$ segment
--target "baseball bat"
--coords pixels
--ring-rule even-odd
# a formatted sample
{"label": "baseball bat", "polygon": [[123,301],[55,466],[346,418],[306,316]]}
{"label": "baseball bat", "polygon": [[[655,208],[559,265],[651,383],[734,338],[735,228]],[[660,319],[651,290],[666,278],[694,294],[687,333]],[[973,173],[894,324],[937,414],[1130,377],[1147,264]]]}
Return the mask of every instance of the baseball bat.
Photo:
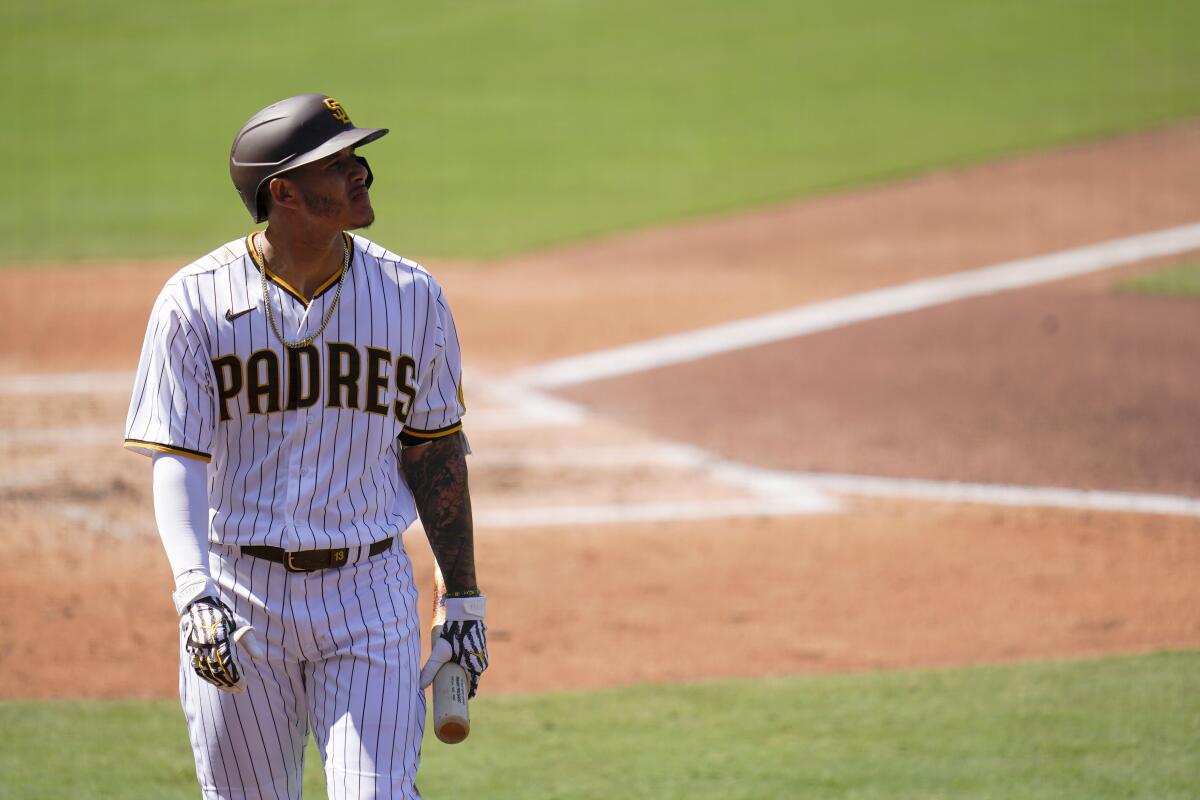
{"label": "baseball bat", "polygon": [[[449,744],[457,744],[466,739],[470,731],[468,700],[469,688],[465,670],[458,664],[448,662],[442,666],[436,674],[432,683],[433,695],[433,720],[435,734],[440,741]],[[443,576],[435,560],[434,569],[434,597],[433,626],[431,634],[431,646],[440,636],[445,619],[445,611],[440,602],[446,590]]]}
{"label": "baseball bat", "polygon": [[266,657],[266,652],[265,648],[258,637],[256,629],[252,626],[244,626],[233,633],[233,639],[235,643],[239,645],[250,658],[256,660],[260,660]]}

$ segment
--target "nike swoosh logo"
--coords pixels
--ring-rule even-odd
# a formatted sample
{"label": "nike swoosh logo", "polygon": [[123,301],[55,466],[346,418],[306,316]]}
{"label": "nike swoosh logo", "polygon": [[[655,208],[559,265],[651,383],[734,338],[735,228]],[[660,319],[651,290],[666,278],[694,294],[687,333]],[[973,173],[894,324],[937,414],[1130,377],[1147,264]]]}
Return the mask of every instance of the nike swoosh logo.
{"label": "nike swoosh logo", "polygon": [[225,319],[231,322],[243,315],[250,312],[254,308],[247,308],[235,313],[229,308],[225,313]]}

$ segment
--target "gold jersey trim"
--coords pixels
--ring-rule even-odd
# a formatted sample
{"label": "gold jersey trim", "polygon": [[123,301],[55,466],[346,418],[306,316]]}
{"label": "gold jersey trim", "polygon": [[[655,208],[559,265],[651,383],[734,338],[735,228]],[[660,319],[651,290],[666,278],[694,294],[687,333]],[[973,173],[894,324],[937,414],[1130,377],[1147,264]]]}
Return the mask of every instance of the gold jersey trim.
{"label": "gold jersey trim", "polygon": [[[258,250],[254,245],[253,238],[259,231],[251,231],[246,238],[246,246],[251,259],[258,269],[265,271],[268,280],[275,284],[296,299],[307,305],[334,286],[340,278],[343,271],[341,267],[328,279],[318,287],[311,298],[307,298],[282,278],[271,271],[260,259]],[[349,232],[343,232],[346,246],[351,253],[351,260],[353,260],[353,241]]]}
{"label": "gold jersey trim", "polygon": [[164,444],[133,439],[125,439],[123,447],[132,450],[144,449],[183,456],[207,462],[211,461],[211,455],[202,452]]}
{"label": "gold jersey trim", "polygon": [[460,421],[450,426],[432,431],[422,431],[413,429],[406,426],[402,429],[402,435],[410,436],[422,439],[434,439],[443,437],[461,431],[464,424]]}

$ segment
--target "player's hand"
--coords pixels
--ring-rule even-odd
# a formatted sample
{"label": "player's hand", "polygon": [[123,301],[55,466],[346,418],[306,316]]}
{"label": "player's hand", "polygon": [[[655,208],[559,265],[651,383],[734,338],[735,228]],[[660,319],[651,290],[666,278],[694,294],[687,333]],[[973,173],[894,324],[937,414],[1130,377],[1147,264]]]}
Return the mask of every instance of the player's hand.
{"label": "player's hand", "polygon": [[[204,580],[203,585],[183,586],[175,595],[184,645],[192,669],[200,678],[224,691],[238,693],[245,691],[246,679],[239,651],[252,658],[262,658],[264,653],[253,626],[238,627],[232,612],[227,605],[215,596],[215,590],[208,592],[212,584]],[[193,598],[189,596],[201,593],[201,597]]]}
{"label": "player's hand", "polygon": [[447,662],[453,662],[462,666],[467,673],[470,681],[469,697],[475,697],[481,675],[488,667],[486,628],[483,620],[486,607],[486,598],[481,596],[468,598],[448,598],[443,600],[445,619],[440,636],[435,638],[432,644],[430,656],[421,671],[420,680],[422,690],[431,684],[439,669]]}

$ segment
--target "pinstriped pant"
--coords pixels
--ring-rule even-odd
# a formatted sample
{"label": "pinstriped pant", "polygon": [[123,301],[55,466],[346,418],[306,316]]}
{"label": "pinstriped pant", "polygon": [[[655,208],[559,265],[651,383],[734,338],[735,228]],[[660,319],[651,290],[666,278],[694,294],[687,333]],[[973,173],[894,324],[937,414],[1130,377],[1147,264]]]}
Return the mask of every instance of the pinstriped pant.
{"label": "pinstriped pant", "polygon": [[419,798],[415,783],[425,716],[425,698],[418,685],[420,647],[411,564],[398,539],[389,551],[342,567],[310,573],[289,573],[281,565],[237,553],[236,548],[213,545],[209,564],[223,598],[239,621],[254,625],[268,652],[265,660],[253,661],[238,651],[247,678],[245,694],[226,694],[198,678],[182,658],[180,692],[204,798],[300,798],[304,750],[310,725],[321,754],[330,798]]}

